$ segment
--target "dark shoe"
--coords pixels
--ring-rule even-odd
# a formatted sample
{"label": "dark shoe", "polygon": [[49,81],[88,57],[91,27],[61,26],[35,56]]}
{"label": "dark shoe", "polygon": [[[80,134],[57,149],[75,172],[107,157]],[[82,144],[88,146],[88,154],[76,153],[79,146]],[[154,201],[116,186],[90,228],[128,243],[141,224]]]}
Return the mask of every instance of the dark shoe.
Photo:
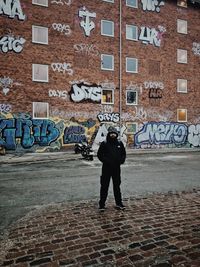
{"label": "dark shoe", "polygon": [[106,209],[106,207],[104,206],[99,206],[99,210],[100,212],[104,212]]}
{"label": "dark shoe", "polygon": [[115,206],[116,209],[121,210],[125,210],[126,207],[121,203],[121,204]]}

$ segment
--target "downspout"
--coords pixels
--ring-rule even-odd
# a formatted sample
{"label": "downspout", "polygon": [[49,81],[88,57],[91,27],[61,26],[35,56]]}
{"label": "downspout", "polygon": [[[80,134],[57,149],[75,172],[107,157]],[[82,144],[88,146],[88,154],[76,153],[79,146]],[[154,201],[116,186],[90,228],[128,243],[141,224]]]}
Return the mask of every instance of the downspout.
{"label": "downspout", "polygon": [[122,119],[121,120],[122,112],[122,0],[119,0],[119,111],[120,119],[119,123],[120,137],[120,141],[121,139],[121,135]]}

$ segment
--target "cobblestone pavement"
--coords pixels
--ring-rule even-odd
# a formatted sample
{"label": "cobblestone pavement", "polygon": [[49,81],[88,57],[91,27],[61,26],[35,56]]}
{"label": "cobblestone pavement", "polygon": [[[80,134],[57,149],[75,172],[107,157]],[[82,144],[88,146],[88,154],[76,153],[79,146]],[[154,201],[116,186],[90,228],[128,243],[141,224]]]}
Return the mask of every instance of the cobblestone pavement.
{"label": "cobblestone pavement", "polygon": [[59,266],[70,267],[102,267],[100,266],[109,267],[117,266],[124,267],[132,266],[141,267],[168,267],[172,266],[187,267],[200,267],[200,190],[197,189],[190,192],[183,192],[174,194],[170,193],[166,194],[152,194],[145,197],[136,197],[125,199],[124,203],[128,208],[124,211],[115,210],[113,204],[113,199],[109,199],[108,204],[108,208],[104,213],[100,213],[97,209],[97,200],[53,205],[41,209],[35,210],[11,227],[7,235],[1,244],[0,266],[18,266],[23,267],[32,266],[55,267]]}

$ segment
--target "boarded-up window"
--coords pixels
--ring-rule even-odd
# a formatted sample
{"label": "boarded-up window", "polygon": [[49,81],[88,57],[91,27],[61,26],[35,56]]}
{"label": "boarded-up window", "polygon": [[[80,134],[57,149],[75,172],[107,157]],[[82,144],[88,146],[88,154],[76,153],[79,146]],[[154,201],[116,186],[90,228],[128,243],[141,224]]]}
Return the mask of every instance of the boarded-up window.
{"label": "boarded-up window", "polygon": [[49,118],[49,104],[44,102],[33,102],[33,118],[36,119],[45,119]]}
{"label": "boarded-up window", "polygon": [[32,42],[37,43],[44,44],[48,44],[48,28],[39,26],[34,26],[33,24],[32,29]]}
{"label": "boarded-up window", "polygon": [[48,67],[48,65],[34,64],[32,66],[32,79],[33,81],[42,82],[48,82],[49,78]]}

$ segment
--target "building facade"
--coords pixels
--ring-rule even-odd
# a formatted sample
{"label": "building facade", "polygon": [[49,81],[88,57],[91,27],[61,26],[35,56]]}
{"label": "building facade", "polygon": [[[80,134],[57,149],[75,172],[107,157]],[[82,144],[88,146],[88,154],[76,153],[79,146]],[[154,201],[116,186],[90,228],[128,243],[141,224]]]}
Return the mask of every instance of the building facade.
{"label": "building facade", "polygon": [[76,143],[87,140],[96,150],[105,137],[109,126],[114,124],[119,130],[121,139],[128,148],[200,147],[200,6],[198,1],[142,0],[28,0],[0,0],[0,61],[1,65],[0,74],[0,145],[11,151],[56,151],[70,148]]}

